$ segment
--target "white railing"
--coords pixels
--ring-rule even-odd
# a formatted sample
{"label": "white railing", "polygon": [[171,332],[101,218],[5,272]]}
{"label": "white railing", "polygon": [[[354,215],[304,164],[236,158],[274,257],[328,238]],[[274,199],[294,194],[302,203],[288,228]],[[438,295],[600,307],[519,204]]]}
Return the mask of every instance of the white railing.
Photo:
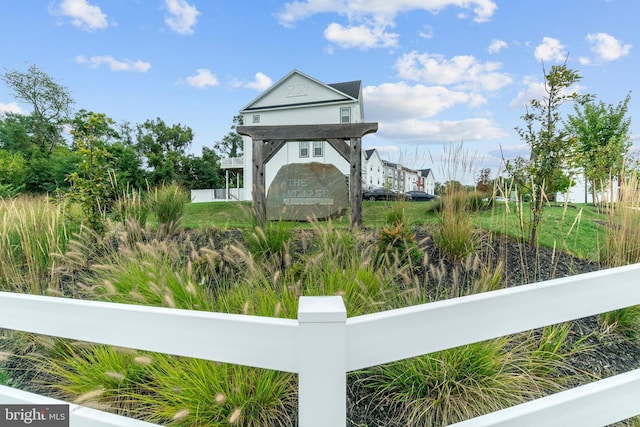
{"label": "white railing", "polygon": [[220,160],[220,164],[221,168],[226,169],[230,169],[243,167],[244,165],[244,157],[235,157],[231,158],[221,158]]}
{"label": "white railing", "polygon": [[[292,320],[107,303],[0,292],[0,327],[79,340],[297,373],[299,388],[299,425],[304,426],[344,426],[346,422],[346,373],[351,371],[622,308],[640,304],[640,264],[628,266],[362,316],[347,319],[342,297],[300,297],[298,320]],[[518,426],[533,425],[556,426],[603,426],[640,414],[640,369],[459,423],[458,426]],[[133,420],[126,424],[111,415],[73,405],[70,419],[80,425],[122,426],[150,425]],[[29,400],[23,392],[0,386],[0,403]]]}

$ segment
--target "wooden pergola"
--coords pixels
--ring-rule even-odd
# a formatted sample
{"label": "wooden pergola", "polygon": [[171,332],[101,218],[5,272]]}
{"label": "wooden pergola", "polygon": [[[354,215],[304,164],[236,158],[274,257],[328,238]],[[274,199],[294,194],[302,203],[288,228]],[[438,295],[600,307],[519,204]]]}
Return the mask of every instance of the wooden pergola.
{"label": "wooden pergola", "polygon": [[326,141],[345,159],[350,163],[350,204],[351,208],[350,223],[351,227],[358,227],[362,225],[361,140],[364,135],[376,132],[378,128],[378,122],[365,123],[302,125],[252,126],[239,126],[235,129],[239,134],[248,136],[252,138],[253,153],[252,158],[253,183],[252,196],[254,214],[261,224],[266,223],[265,184],[264,164],[289,141]]}

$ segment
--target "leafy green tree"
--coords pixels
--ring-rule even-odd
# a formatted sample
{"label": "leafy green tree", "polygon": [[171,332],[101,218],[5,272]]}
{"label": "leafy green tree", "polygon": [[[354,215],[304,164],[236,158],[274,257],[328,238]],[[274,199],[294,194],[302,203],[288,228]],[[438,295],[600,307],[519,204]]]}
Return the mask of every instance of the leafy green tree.
{"label": "leafy green tree", "polygon": [[490,178],[491,172],[491,168],[482,168],[476,180],[475,190],[481,193],[487,194],[492,192],[491,180]]}
{"label": "leafy green tree", "polygon": [[26,175],[27,163],[23,156],[20,153],[12,152],[8,150],[0,149],[0,184],[9,185],[16,189],[24,188],[26,180]]}
{"label": "leafy green tree", "polygon": [[539,227],[544,208],[551,196],[567,188],[569,181],[565,172],[568,165],[573,140],[563,126],[560,108],[568,102],[586,103],[591,99],[590,95],[581,95],[575,92],[569,92],[570,87],[580,81],[583,76],[564,65],[553,65],[547,74],[543,66],[545,93],[542,99],[533,99],[522,118],[525,123],[525,127],[516,127],[517,132],[530,148],[530,158],[526,160],[520,157],[506,163],[506,169],[517,183],[519,187],[529,189],[531,196],[530,246],[536,246]]}
{"label": "leafy green tree", "polygon": [[149,170],[148,179],[150,185],[155,186],[176,181],[182,185],[183,178],[179,173],[183,168],[186,150],[193,141],[193,131],[188,127],[179,125],[168,126],[158,117],[156,121],[148,120],[137,126],[137,149],[146,161],[146,166]]}
{"label": "leafy green tree", "polygon": [[623,170],[625,159],[631,146],[630,135],[630,126],[631,120],[627,116],[630,94],[616,105],[608,105],[601,101],[597,103],[591,101],[582,105],[575,105],[575,115],[569,115],[567,122],[567,128],[577,140],[577,166],[583,170],[586,178],[592,189],[594,203],[597,199],[597,193],[603,190],[608,184],[610,179],[624,180]]}
{"label": "leafy green tree", "polygon": [[233,117],[233,124],[231,127],[232,131],[226,135],[219,141],[214,144],[214,150],[222,157],[226,157],[233,158],[242,156],[243,148],[243,137],[235,131],[236,127],[243,124],[243,119],[241,115],[237,115]]}
{"label": "leafy green tree", "polygon": [[108,159],[115,176],[116,186],[120,194],[128,188],[140,189],[145,187],[145,172],[142,168],[142,161],[134,146],[128,144],[122,141],[117,141],[110,144],[105,147],[109,154]]}
{"label": "leafy green tree", "polygon": [[15,70],[9,71],[0,76],[0,78],[9,88],[13,97],[21,101],[29,104],[32,109],[32,122],[33,142],[41,151],[45,157],[49,157],[55,147],[60,143],[63,127],[68,121],[74,101],[68,88],[58,83],[48,75],[32,64],[26,73]]}
{"label": "leafy green tree", "polygon": [[85,214],[88,225],[99,234],[104,232],[104,221],[106,213],[114,197],[114,188],[111,182],[112,178],[112,169],[109,162],[110,156],[106,147],[108,139],[116,134],[112,126],[114,121],[103,114],[83,111],[74,118],[74,127],[71,132],[73,139],[73,145],[81,157],[80,171],[69,174],[68,181],[72,184],[69,193],[70,200],[77,202]]}
{"label": "leafy green tree", "polygon": [[29,155],[34,146],[30,135],[33,121],[31,116],[10,113],[6,113],[4,118],[0,117],[0,148],[13,152],[20,152],[26,159]]}
{"label": "leafy green tree", "polygon": [[444,186],[443,184],[439,182],[435,182],[434,185],[434,195],[440,195],[444,194]]}
{"label": "leafy green tree", "polygon": [[191,189],[204,188],[222,188],[224,185],[224,180],[223,173],[218,164],[219,158],[215,151],[206,147],[202,147],[202,156],[195,156],[191,155],[186,157],[182,165],[183,169],[180,174],[183,178],[183,185],[187,188]]}

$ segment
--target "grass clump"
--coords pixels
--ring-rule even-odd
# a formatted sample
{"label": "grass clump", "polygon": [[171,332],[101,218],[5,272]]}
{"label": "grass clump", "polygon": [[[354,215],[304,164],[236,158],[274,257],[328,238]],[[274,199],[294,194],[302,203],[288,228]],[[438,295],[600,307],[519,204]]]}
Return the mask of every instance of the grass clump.
{"label": "grass clump", "polygon": [[115,220],[123,224],[126,224],[126,222],[132,220],[138,223],[142,229],[146,226],[151,210],[149,202],[140,190],[127,187],[122,192],[117,195],[113,208],[113,215]]}
{"label": "grass clump", "polygon": [[[548,366],[552,360],[531,358],[535,345],[527,344],[521,335],[480,342],[371,368],[359,380],[364,387],[372,392],[376,399],[396,413],[396,421],[405,425],[446,425],[518,404],[560,389],[561,381],[550,376],[540,376],[541,366]],[[558,367],[554,361],[550,366]]]}
{"label": "grass clump", "polygon": [[381,266],[389,265],[390,262],[397,262],[402,265],[406,264],[413,268],[420,266],[423,256],[422,252],[415,239],[414,233],[409,225],[410,221],[406,212],[407,203],[403,201],[397,201],[392,203],[391,210],[386,217],[386,224],[381,227],[378,233],[377,242],[376,265]]}
{"label": "grass clump", "polygon": [[64,210],[44,197],[21,196],[15,199],[0,199],[0,259],[0,289],[33,294],[44,294],[48,288],[58,289],[57,277],[52,270],[55,266],[55,260],[52,254],[64,252],[72,231],[67,224]]}
{"label": "grass clump", "polygon": [[467,193],[464,189],[446,194],[442,197],[442,206],[439,215],[439,221],[434,225],[433,238],[434,242],[443,254],[452,261],[461,261],[465,259],[476,252],[479,247],[480,239],[478,234],[475,230],[473,221],[466,208]]}
{"label": "grass clump", "polygon": [[[440,204],[437,223],[436,221],[432,235],[434,242],[444,256],[455,262],[461,262],[476,252],[479,246],[479,235],[475,232],[473,221],[469,211],[475,211],[481,201],[480,193],[470,193],[456,179],[460,174],[464,175],[473,169],[473,159],[470,159],[461,144],[454,147],[450,146],[445,152],[445,168],[442,172],[448,179],[445,184],[444,193],[440,198]],[[480,201],[475,200],[480,197]]]}
{"label": "grass clump", "polygon": [[180,223],[185,211],[185,205],[191,200],[188,191],[176,184],[167,184],[151,190],[151,208],[160,226],[165,228],[168,233],[174,232],[180,228]]}
{"label": "grass clump", "polygon": [[249,252],[255,256],[264,259],[272,259],[282,265],[289,256],[291,240],[291,229],[282,221],[266,222],[265,227],[255,226],[252,232],[245,233],[245,239]]}
{"label": "grass clump", "polygon": [[47,356],[55,358],[57,363],[46,362],[46,373],[58,379],[55,389],[55,396],[75,403],[165,425],[186,426],[202,425],[215,426],[241,425],[248,426],[294,426],[291,415],[296,410],[295,376],[286,373],[161,354],[148,354],[130,350],[79,343],[58,342]]}
{"label": "grass clump", "polygon": [[[608,268],[626,265],[640,262],[640,238],[638,238],[638,230],[640,230],[640,191],[637,176],[635,172],[619,189],[620,197],[616,203],[608,203],[607,225],[606,229],[604,250],[601,254],[601,263]],[[600,319],[601,325],[605,330],[618,333],[632,340],[637,340],[640,333],[640,306],[632,306],[601,314]]]}

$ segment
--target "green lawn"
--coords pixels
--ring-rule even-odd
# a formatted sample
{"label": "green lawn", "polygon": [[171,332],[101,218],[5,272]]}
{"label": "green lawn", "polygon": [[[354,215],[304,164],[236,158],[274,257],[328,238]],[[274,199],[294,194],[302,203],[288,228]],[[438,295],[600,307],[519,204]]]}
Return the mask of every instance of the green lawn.
{"label": "green lawn", "polygon": [[[596,211],[595,207],[582,204],[574,204],[565,209],[563,206],[550,206],[545,209],[539,241],[540,245],[564,251],[586,258],[595,259],[600,247],[604,240],[604,222],[607,218]],[[251,202],[211,202],[207,203],[188,203],[182,223],[187,228],[232,228],[249,229],[251,225]],[[470,214],[478,228],[509,236],[516,239],[522,235],[520,223],[525,224],[525,230],[529,220],[529,206],[525,204],[523,214],[519,212],[515,204],[498,203],[495,207]],[[394,202],[375,202],[363,201],[362,207],[363,215],[363,226],[375,228],[385,224],[387,215],[391,212]],[[409,223],[413,225],[428,225],[438,221],[438,214],[428,211],[428,202],[406,202],[404,206]],[[333,221],[334,226],[347,228],[349,224],[349,211],[344,216]],[[290,222],[292,228],[309,228],[309,224],[302,222]]]}

